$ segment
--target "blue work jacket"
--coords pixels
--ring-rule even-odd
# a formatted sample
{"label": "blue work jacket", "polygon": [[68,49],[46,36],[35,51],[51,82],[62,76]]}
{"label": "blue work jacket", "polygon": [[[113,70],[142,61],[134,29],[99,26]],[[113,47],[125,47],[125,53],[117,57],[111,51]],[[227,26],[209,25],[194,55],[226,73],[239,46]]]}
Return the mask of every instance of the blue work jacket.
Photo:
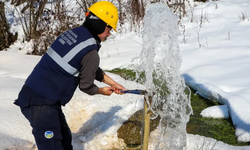
{"label": "blue work jacket", "polygon": [[48,49],[27,79],[25,85],[33,91],[46,99],[45,104],[48,100],[54,103],[60,102],[61,105],[64,105],[69,102],[73,95],[79,83],[79,79],[78,74],[81,68],[81,60],[85,54],[92,50],[99,50],[100,46],[99,42],[95,40],[95,39],[89,31],[88,29],[82,26],[80,26],[70,30],[66,31],[57,38]]}

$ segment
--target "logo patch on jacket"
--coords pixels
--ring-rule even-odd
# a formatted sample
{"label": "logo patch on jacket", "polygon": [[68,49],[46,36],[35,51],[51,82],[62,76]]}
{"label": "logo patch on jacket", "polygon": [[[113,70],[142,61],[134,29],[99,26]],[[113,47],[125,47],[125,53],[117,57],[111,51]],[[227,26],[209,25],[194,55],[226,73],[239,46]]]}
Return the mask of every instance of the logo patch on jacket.
{"label": "logo patch on jacket", "polygon": [[51,131],[46,131],[44,134],[45,138],[50,139],[54,136],[54,133]]}

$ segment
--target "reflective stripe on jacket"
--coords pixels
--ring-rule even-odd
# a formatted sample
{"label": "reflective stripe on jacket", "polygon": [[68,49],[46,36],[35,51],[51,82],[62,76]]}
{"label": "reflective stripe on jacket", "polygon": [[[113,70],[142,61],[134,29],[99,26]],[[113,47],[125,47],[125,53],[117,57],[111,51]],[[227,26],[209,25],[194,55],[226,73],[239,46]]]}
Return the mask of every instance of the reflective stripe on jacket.
{"label": "reflective stripe on jacket", "polygon": [[81,61],[84,55],[88,52],[92,50],[99,50],[99,44],[93,37],[89,31],[85,27],[82,26],[66,31],[57,38],[48,49],[34,69],[26,81],[26,85],[39,94],[40,94],[46,98],[52,100],[56,102],[60,101],[61,104],[64,105],[71,99],[77,86],[78,86],[79,80],[78,74],[81,68]]}

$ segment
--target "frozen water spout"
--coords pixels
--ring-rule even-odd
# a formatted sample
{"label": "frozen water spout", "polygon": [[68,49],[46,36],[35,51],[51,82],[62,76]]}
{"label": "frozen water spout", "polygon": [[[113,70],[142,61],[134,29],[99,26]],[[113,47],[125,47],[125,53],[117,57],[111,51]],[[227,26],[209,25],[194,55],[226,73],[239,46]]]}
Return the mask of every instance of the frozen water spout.
{"label": "frozen water spout", "polygon": [[179,70],[181,65],[181,58],[179,52],[178,38],[179,32],[177,16],[169,9],[167,5],[160,3],[154,3],[147,8],[143,22],[144,26],[143,35],[143,49],[139,58],[140,62],[137,70],[140,72],[145,72],[146,77],[145,86],[149,91],[154,93],[151,109],[156,114],[160,115],[161,119],[159,126],[156,132],[155,137],[150,139],[149,149],[164,150],[186,150],[186,123],[188,122],[190,113],[192,112],[189,95],[185,92],[187,88]]}

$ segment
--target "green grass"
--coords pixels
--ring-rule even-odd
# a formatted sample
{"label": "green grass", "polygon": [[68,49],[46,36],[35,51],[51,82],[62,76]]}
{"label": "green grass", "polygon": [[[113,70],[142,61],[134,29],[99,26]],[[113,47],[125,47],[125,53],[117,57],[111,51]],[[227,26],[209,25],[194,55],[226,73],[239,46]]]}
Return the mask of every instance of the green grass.
{"label": "green grass", "polygon": [[134,70],[126,69],[122,69],[116,68],[118,69],[114,69],[110,71],[107,72],[109,72],[120,75],[122,77],[127,80],[131,80],[139,83],[144,83],[145,79],[145,73],[140,73],[138,79],[136,76],[136,72]]}
{"label": "green grass", "polygon": [[193,111],[193,115],[190,116],[190,120],[187,124],[187,133],[201,135],[206,137],[210,137],[228,144],[238,146],[249,145],[249,143],[238,143],[235,135],[235,130],[231,119],[222,119],[204,118],[200,115],[201,111],[208,107],[214,106],[216,105],[220,105],[218,102],[210,100],[205,99],[202,97],[196,94],[194,90],[192,90],[191,99],[191,103]]}
{"label": "green grass", "polygon": [[[196,134],[207,137],[210,137],[223,142],[231,145],[240,146],[249,145],[250,143],[250,142],[246,143],[238,143],[235,135],[235,130],[232,123],[231,119],[222,119],[204,118],[200,115],[201,111],[208,107],[214,106],[217,105],[221,105],[217,102],[212,100],[208,100],[196,94],[195,95],[195,91],[191,89],[191,104],[193,111],[193,115],[190,116],[190,120],[187,124],[187,133],[192,134]],[[122,77],[127,80],[132,80],[138,82],[143,83],[145,79],[145,74],[143,73],[141,74],[139,79],[135,80],[136,79],[135,75],[135,71],[126,69],[115,69],[108,72],[118,74]]]}

